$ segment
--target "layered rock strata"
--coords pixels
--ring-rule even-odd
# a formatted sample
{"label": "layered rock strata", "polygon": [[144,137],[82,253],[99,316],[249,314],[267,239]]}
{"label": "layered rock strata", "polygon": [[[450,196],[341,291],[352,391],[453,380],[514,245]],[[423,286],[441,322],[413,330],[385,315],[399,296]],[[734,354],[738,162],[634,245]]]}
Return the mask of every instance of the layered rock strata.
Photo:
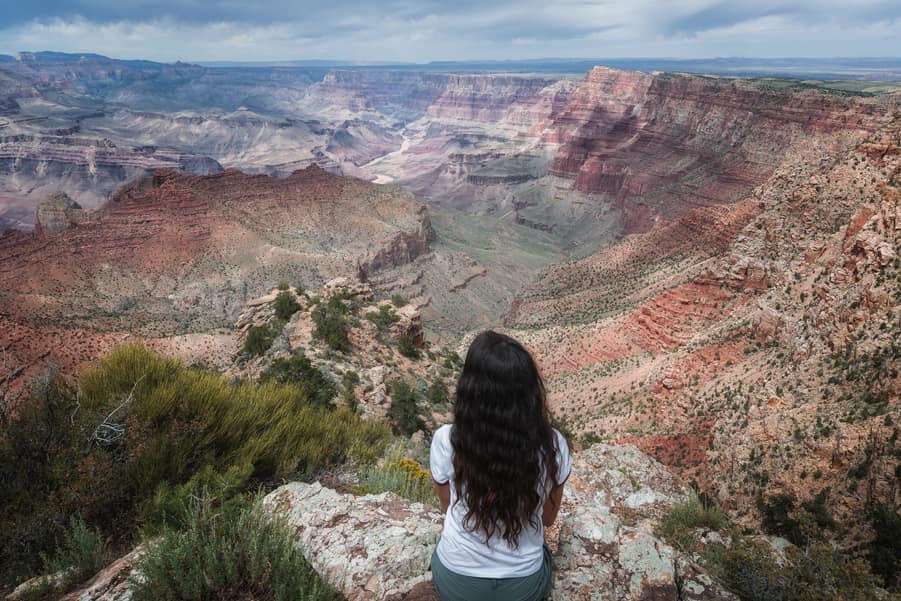
{"label": "layered rock strata", "polygon": [[[88,340],[99,340],[112,333],[159,337],[229,327],[247,302],[283,279],[314,287],[337,276],[358,272],[363,275],[411,261],[428,250],[431,228],[426,208],[406,193],[330,174],[314,166],[282,179],[230,170],[211,176],[190,176],[162,170],[121,189],[105,208],[87,214],[53,200],[41,210],[46,222],[34,233],[8,232],[0,237],[0,344],[21,364],[30,364],[47,351],[65,367],[92,356],[61,357],[77,346],[54,342],[58,335],[93,330]],[[41,331],[58,333],[41,341]]]}
{"label": "layered rock strata", "polygon": [[507,321],[541,359],[555,409],[583,434],[634,443],[696,482],[723,505],[752,524],[758,524],[756,498],[782,492],[806,501],[822,492],[835,516],[866,537],[865,508],[871,503],[896,503],[898,461],[897,424],[901,416],[901,366],[898,343],[901,330],[899,248],[899,125],[897,120],[814,162],[804,155],[783,166],[738,203],[694,209],[643,234],[630,235],[584,259],[552,266],[518,296]]}

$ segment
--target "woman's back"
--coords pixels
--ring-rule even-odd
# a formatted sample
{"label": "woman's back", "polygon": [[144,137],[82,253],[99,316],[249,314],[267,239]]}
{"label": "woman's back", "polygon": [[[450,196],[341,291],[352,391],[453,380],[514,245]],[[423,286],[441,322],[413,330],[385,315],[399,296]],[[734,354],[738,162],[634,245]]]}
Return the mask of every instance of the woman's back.
{"label": "woman's back", "polygon": [[430,452],[430,468],[445,515],[444,530],[432,558],[433,581],[443,601],[479,601],[483,599],[530,601],[542,597],[550,584],[551,566],[550,554],[544,542],[544,527],[553,522],[561,503],[562,486],[572,468],[566,440],[551,425],[543,382],[533,358],[521,344],[506,335],[490,331],[480,333],[471,343],[456,389],[453,424],[440,427],[434,434]]}
{"label": "woman's back", "polygon": [[[474,531],[464,526],[465,517],[469,509],[464,500],[458,501],[454,484],[453,455],[451,440],[452,425],[444,425],[434,433],[430,454],[430,466],[433,479],[439,484],[449,484],[451,496],[449,506],[445,514],[444,528],[436,552],[445,566],[460,574],[484,578],[510,578],[530,575],[539,569],[542,561],[544,538],[544,529],[541,518],[541,510],[553,486],[544,485],[537,491],[541,499],[541,503],[534,514],[532,523],[523,529],[515,547],[496,532],[487,542],[484,531]],[[560,433],[554,430],[557,446],[557,456],[558,474],[554,479],[553,485],[562,485],[570,473],[571,461],[566,442]]]}

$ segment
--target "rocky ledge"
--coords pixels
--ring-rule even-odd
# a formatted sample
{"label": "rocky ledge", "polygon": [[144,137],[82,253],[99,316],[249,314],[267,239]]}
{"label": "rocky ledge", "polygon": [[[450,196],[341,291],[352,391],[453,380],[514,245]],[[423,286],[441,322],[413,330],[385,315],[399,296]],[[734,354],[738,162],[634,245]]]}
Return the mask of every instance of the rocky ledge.
{"label": "rocky ledge", "polygon": [[[633,446],[597,444],[575,455],[573,471],[566,485],[564,505],[557,525],[547,533],[554,552],[554,600],[641,601],[732,601],[737,599],[685,556],[655,536],[655,529],[673,505],[687,496],[689,490],[664,467]],[[310,563],[351,601],[439,599],[430,584],[429,560],[441,530],[442,515],[436,508],[404,499],[392,493],[361,496],[340,493],[318,484],[294,483],[278,488],[262,500],[265,508],[285,519]],[[119,560],[100,573],[80,591],[67,597],[84,601],[123,601],[131,596],[124,585],[133,562]]]}
{"label": "rocky ledge", "polygon": [[[597,444],[575,456],[573,472],[567,483],[559,524],[548,533],[549,542],[555,547],[553,600],[715,601],[736,599],[689,559],[655,536],[655,530],[672,506],[687,496],[688,488],[664,467],[631,445],[616,446]],[[411,502],[389,493],[359,497],[339,493],[317,484],[290,483],[272,492],[262,503],[271,511],[286,518],[311,564],[352,601],[438,599],[430,585],[429,560],[440,533],[442,517],[434,507]]]}

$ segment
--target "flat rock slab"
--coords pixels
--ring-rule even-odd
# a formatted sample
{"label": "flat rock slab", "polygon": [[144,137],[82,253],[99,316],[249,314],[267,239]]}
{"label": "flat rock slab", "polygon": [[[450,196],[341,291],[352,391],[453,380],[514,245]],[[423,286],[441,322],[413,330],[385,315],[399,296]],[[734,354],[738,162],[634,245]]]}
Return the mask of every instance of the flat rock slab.
{"label": "flat rock slab", "polygon": [[433,507],[409,501],[391,493],[358,497],[348,494],[341,494],[318,484],[290,483],[269,494],[263,501],[264,507],[284,517],[296,534],[296,541],[315,570],[345,594],[350,601],[401,598],[417,585],[430,579],[429,561],[441,531],[442,514]]}

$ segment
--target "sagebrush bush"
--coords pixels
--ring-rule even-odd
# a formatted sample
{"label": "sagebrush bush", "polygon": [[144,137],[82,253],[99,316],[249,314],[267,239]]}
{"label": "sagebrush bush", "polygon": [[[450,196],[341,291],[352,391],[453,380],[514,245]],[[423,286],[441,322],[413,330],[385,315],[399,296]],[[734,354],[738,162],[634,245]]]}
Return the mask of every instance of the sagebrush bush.
{"label": "sagebrush bush", "polygon": [[252,501],[225,511],[212,495],[203,493],[190,503],[183,529],[170,531],[158,540],[147,544],[147,550],[136,567],[143,577],[133,580],[133,598],[137,601],[165,601],[231,599],[246,599],[283,601],[336,601],[341,598],[307,563],[299,549],[294,546],[292,534],[284,524],[264,511],[258,502]]}
{"label": "sagebrush bush", "polygon": [[702,502],[696,495],[692,494],[684,501],[673,505],[660,526],[659,533],[663,538],[678,548],[689,551],[694,549],[698,543],[695,529],[704,528],[715,531],[721,529],[727,524],[727,516],[716,507]]}
{"label": "sagebrush bush", "polygon": [[87,526],[80,517],[73,517],[59,545],[52,555],[42,554],[43,570],[45,575],[49,576],[65,571],[65,576],[59,584],[59,588],[64,588],[71,584],[82,582],[91,577],[112,560],[113,556],[108,544],[98,529]]}

